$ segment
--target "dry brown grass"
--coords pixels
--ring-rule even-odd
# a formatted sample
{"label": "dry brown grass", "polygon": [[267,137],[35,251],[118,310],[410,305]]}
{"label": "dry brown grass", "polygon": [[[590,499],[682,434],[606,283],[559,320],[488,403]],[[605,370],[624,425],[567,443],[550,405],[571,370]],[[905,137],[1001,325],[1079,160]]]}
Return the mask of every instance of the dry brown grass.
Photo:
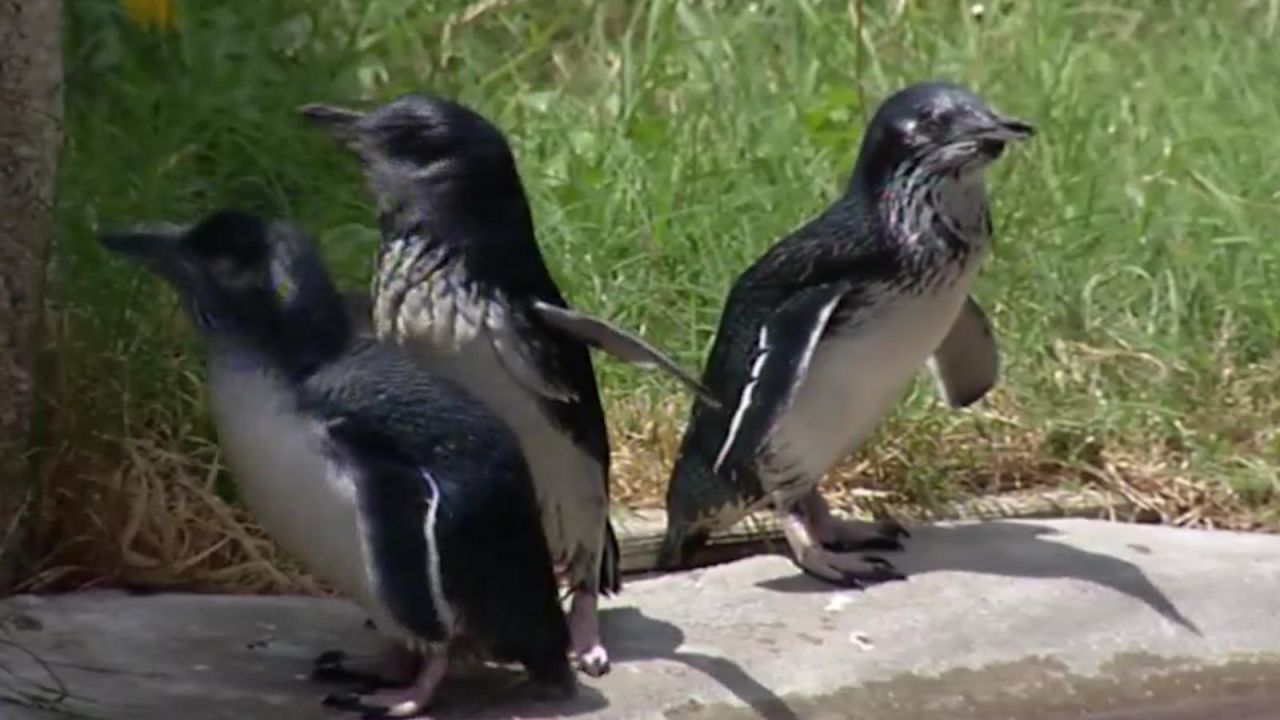
{"label": "dry brown grass", "polygon": [[102,458],[78,457],[75,462],[58,461],[48,474],[45,504],[41,513],[41,538],[48,551],[37,572],[21,587],[25,590],[54,590],[106,586],[148,589],[258,593],[293,592],[320,594],[327,590],[283,556],[246,511],[223,498],[216,487],[220,468],[217,448],[208,444],[195,454],[175,452],[165,436],[124,440],[120,464],[113,467]]}
{"label": "dry brown grass", "polygon": [[[121,442],[119,462],[75,452],[62,453],[49,464],[47,497],[41,513],[41,536],[49,551],[23,590],[65,590],[100,586],[197,591],[324,594],[330,591],[280,553],[247,513],[219,493],[220,458],[214,443],[166,435],[167,422],[142,424],[155,431]],[[892,418],[866,452],[833,473],[824,486],[840,508],[861,514],[889,513],[905,519],[922,520],[938,516],[940,508],[957,499],[1043,489],[1091,488],[1126,500],[1121,519],[1205,528],[1264,529],[1280,526],[1280,502],[1251,507],[1221,482],[1192,477],[1167,447],[1114,450],[1086,442],[1074,457],[1063,458],[1054,440],[1001,414],[1012,409],[1006,396],[996,392],[987,408],[967,415],[937,412],[925,418],[937,427],[906,434],[902,417]],[[627,507],[662,507],[667,478],[687,411],[687,398],[654,402],[621,398],[610,403],[614,427],[614,502]]]}
{"label": "dry brown grass", "polygon": [[[1188,527],[1280,530],[1280,497],[1251,503],[1219,478],[1196,477],[1189,469],[1191,463],[1180,447],[1144,439],[1113,439],[1110,445],[1091,437],[1063,437],[1020,420],[1029,414],[1017,405],[1006,388],[995,390],[979,409],[957,414],[941,408],[923,417],[893,416],[859,455],[835,469],[823,482],[824,493],[842,509],[859,515],[878,510],[910,518],[929,518],[950,500],[1052,489],[1090,488],[1122,497],[1133,510],[1126,519]],[[659,404],[623,401],[613,403],[614,496],[617,503],[631,507],[661,507],[689,403],[683,399]],[[1228,402],[1240,413],[1232,422],[1240,455],[1264,458],[1280,430],[1269,418],[1274,414],[1277,397],[1270,390],[1280,369],[1269,365],[1237,373]],[[1247,435],[1238,429],[1252,426]]]}

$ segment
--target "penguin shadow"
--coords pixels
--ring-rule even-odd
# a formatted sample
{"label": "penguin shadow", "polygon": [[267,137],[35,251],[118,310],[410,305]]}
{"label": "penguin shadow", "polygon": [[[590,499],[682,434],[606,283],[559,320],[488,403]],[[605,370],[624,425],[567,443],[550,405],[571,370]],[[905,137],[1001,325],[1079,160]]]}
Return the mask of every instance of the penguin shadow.
{"label": "penguin shadow", "polygon": [[[452,657],[449,668],[431,703],[429,717],[438,720],[508,720],[514,717],[525,719],[548,718],[566,718],[601,710],[609,705],[605,697],[598,689],[578,681],[574,695],[567,697],[532,682],[523,668],[513,664],[494,664],[480,661],[464,655]],[[343,666],[363,675],[395,679],[398,684],[412,681],[411,663],[401,647],[388,641],[371,652],[344,657]],[[313,674],[309,683],[331,690],[325,694],[338,696],[368,688],[366,680],[349,677],[318,678]],[[362,715],[335,708],[328,708],[325,717],[358,719]]]}
{"label": "penguin shadow", "polygon": [[801,716],[791,709],[784,700],[753,677],[738,664],[726,658],[679,650],[685,639],[683,631],[676,625],[649,617],[634,606],[605,609],[601,616],[601,630],[605,644],[609,649],[612,661],[618,664],[653,659],[661,659],[681,663],[702,673],[717,682],[750,708],[763,720],[800,720]]}
{"label": "penguin shadow", "polygon": [[[1139,600],[1166,619],[1197,635],[1203,634],[1145,574],[1139,567],[1119,557],[1079,549],[1049,539],[1061,533],[1053,528],[1028,522],[1011,522],[995,520],[951,527],[923,526],[912,528],[904,551],[883,554],[908,577],[934,571],[957,571],[1023,578],[1067,578],[1088,581]],[[759,582],[757,586],[781,592],[804,593],[833,591],[834,586],[800,573],[794,576]],[[1151,552],[1146,548],[1134,547],[1134,552]]]}
{"label": "penguin shadow", "polygon": [[531,683],[522,669],[514,667],[483,665],[474,665],[461,668],[449,675],[447,684],[441,686],[439,695],[432,704],[430,717],[439,720],[507,720],[514,717],[525,719],[544,718],[566,718],[598,711],[608,706],[608,701],[601,692],[583,682],[579,682],[573,697],[556,697],[554,693]]}

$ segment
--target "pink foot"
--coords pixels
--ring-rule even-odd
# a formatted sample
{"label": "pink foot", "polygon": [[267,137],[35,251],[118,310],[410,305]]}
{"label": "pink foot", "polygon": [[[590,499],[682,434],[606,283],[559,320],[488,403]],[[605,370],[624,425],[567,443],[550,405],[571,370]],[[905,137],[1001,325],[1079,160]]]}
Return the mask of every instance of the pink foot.
{"label": "pink foot", "polygon": [[569,615],[569,626],[572,650],[575,663],[582,672],[591,677],[598,677],[607,673],[610,668],[609,655],[600,640],[598,618],[598,593],[583,589],[574,592]]}
{"label": "pink foot", "polygon": [[422,714],[430,703],[436,689],[447,669],[447,649],[443,647],[429,649],[414,682],[407,687],[382,690],[365,694],[354,694],[330,700],[326,703],[344,710],[362,712],[367,717],[415,718],[427,720]]}
{"label": "pink foot", "polygon": [[782,517],[782,525],[796,564],[807,574],[832,583],[856,588],[887,581],[904,579],[904,575],[897,570],[887,561],[877,556],[861,555],[854,552],[838,552],[826,549],[814,538],[806,519],[788,513]]}
{"label": "pink foot", "polygon": [[903,549],[900,538],[909,537],[908,531],[891,518],[872,523],[850,519],[843,519],[833,516],[825,499],[815,489],[800,502],[799,509],[814,541],[827,550],[839,553],[845,553],[863,550],[878,550],[887,551]]}

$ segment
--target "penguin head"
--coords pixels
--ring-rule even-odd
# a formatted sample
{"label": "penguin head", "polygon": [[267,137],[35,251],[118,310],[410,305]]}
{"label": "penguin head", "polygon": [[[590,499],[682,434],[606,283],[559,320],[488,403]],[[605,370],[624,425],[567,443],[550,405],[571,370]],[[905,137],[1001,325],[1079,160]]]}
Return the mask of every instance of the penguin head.
{"label": "penguin head", "polygon": [[312,123],[324,128],[360,158],[383,212],[394,211],[411,196],[420,196],[461,184],[473,191],[479,185],[492,186],[518,184],[513,154],[503,133],[480,114],[462,104],[427,94],[415,93],[405,95],[367,112],[327,104],[307,104],[298,111]]}
{"label": "penguin head", "polygon": [[312,368],[341,351],[352,334],[350,315],[311,239],[296,226],[226,209],[210,215],[192,226],[168,226],[102,234],[101,241],[107,249],[135,261],[167,282],[177,293],[203,336],[243,344],[294,369]]}
{"label": "penguin head", "polygon": [[908,166],[919,166],[927,171],[960,175],[981,170],[1000,157],[1007,143],[1031,137],[1034,127],[1025,121],[1005,116],[995,111],[969,90],[956,84],[944,82],[924,82],[905,87],[884,100],[875,113],[865,133],[852,183],[881,187]]}

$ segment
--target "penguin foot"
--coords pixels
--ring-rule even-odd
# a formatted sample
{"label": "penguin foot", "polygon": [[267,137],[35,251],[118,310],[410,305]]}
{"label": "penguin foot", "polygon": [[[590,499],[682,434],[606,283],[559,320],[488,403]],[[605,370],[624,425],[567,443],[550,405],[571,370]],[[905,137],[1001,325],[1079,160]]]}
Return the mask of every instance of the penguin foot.
{"label": "penguin foot", "polygon": [[[412,718],[416,720],[431,720],[421,712],[424,706],[418,705],[411,699],[403,699],[399,704],[393,705],[389,704],[398,699],[390,696],[376,697],[370,694],[346,693],[326,696],[323,702],[325,706],[342,711],[360,714],[361,720],[374,720],[380,718]],[[398,691],[378,691],[382,693],[398,692],[405,694],[405,690]]]}
{"label": "penguin foot", "polygon": [[590,677],[600,677],[610,672],[610,661],[607,650],[601,644],[597,643],[589,648],[574,651],[574,663],[579,670]]}
{"label": "penguin foot", "polygon": [[416,718],[426,720],[422,713],[429,704],[447,668],[447,651],[441,650],[433,653],[423,662],[421,670],[410,686],[393,689],[384,689],[369,693],[349,693],[327,696],[323,702],[327,706],[351,712],[361,713],[364,718]]}
{"label": "penguin foot", "polygon": [[903,580],[907,577],[885,559],[877,556],[833,552],[817,547],[812,547],[795,560],[802,570],[813,577],[844,586],[861,589],[869,585],[890,581]]}
{"label": "penguin foot", "polygon": [[310,679],[315,682],[327,684],[338,684],[357,685],[363,687],[365,692],[400,686],[414,677],[418,671],[415,657],[409,654],[404,658],[399,658],[393,674],[402,680],[393,680],[371,671],[351,669],[347,666],[348,656],[346,651],[336,649],[323,652],[314,659]]}
{"label": "penguin foot", "polygon": [[592,677],[601,677],[610,671],[609,655],[600,640],[598,617],[598,593],[583,589],[574,592],[568,619],[573,657],[575,666],[585,674]]}
{"label": "penguin foot", "polygon": [[844,553],[862,550],[878,550],[889,551],[902,550],[903,546],[900,538],[910,537],[910,533],[895,520],[887,519],[871,523],[855,520],[836,519],[829,516],[814,529],[814,534],[824,548],[837,553]]}
{"label": "penguin foot", "polygon": [[906,579],[904,575],[889,562],[877,556],[838,552],[827,550],[815,535],[815,525],[822,525],[820,515],[817,522],[810,521],[811,515],[802,512],[798,514],[788,513],[781,518],[784,532],[796,563],[807,574],[825,581],[849,587],[860,588],[880,582]]}
{"label": "penguin foot", "polygon": [[862,550],[875,550],[890,551],[903,549],[900,538],[910,537],[909,532],[895,520],[890,518],[871,523],[852,519],[836,518],[831,512],[828,503],[815,487],[800,502],[797,508],[798,513],[805,523],[809,537],[828,550],[838,553],[844,553]]}

